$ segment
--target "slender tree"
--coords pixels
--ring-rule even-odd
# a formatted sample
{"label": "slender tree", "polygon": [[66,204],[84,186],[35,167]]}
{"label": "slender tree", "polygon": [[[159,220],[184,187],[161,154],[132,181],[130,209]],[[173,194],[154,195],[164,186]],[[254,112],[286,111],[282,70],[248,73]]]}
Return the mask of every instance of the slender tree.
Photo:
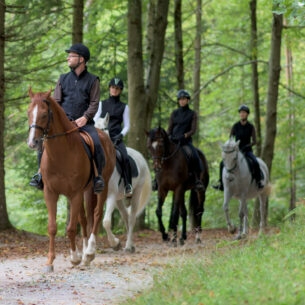
{"label": "slender tree", "polygon": [[5,122],[4,118],[5,104],[5,77],[4,73],[5,51],[5,11],[6,7],[5,0],[0,1],[0,231],[10,228],[12,226],[9,220],[6,206],[5,185],[4,154],[4,134]]}
{"label": "slender tree", "polygon": [[175,39],[175,56],[176,70],[176,74],[178,89],[182,89],[185,87],[184,82],[184,69],[183,48],[182,26],[181,20],[182,20],[181,12],[181,8],[182,0],[175,0],[174,17]]}
{"label": "slender tree", "polygon": [[72,35],[72,43],[78,43],[83,42],[83,25],[84,5],[84,0],[74,0],[73,3],[73,21],[72,28],[73,26]]}

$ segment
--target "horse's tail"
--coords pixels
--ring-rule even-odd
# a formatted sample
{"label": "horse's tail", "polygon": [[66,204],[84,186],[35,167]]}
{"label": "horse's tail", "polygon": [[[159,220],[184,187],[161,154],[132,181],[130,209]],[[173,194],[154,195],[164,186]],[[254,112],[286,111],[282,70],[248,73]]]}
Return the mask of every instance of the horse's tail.
{"label": "horse's tail", "polygon": [[263,193],[267,196],[269,196],[271,194],[272,190],[272,185],[269,181],[268,183],[263,189]]}
{"label": "horse's tail", "polygon": [[140,215],[148,203],[151,195],[152,188],[150,172],[148,167],[145,163],[145,167],[143,167],[144,175],[143,180],[144,178],[144,183],[142,187],[140,195],[138,208],[136,214],[136,216]]}

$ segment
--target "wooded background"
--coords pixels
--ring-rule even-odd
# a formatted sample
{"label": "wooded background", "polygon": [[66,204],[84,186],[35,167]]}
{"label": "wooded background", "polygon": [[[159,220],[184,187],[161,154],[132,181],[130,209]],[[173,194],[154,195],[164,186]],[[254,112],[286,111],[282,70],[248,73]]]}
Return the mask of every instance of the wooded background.
{"label": "wooded background", "polygon": [[[86,1],[82,0],[67,1],[53,0],[48,1],[22,0],[10,1],[2,0],[0,4],[0,231],[12,226],[29,231],[45,233],[47,216],[42,193],[31,188],[28,184],[31,177],[37,170],[36,154],[27,148],[26,139],[28,134],[27,111],[29,100],[27,92],[30,85],[34,91],[45,91],[54,88],[59,75],[68,71],[65,49],[75,42],[82,42],[90,48],[91,58],[88,65],[89,71],[99,76],[101,81],[101,100],[108,97],[108,81],[115,76],[121,77],[126,85],[121,98],[130,106],[131,129],[128,136],[128,145],[142,152],[151,165],[151,161],[146,149],[146,140],[144,131],[160,125],[166,129],[171,111],[177,107],[176,94],[178,89],[185,88],[192,94],[191,107],[199,113],[199,128],[193,142],[206,154],[210,167],[211,183],[216,183],[221,152],[219,145],[227,140],[231,126],[239,119],[237,109],[242,104],[247,104],[251,110],[249,120],[255,124],[259,141],[255,152],[265,160],[271,172],[273,192],[269,200],[269,223],[276,224],[304,198],[304,131],[303,106],[305,95],[303,86],[305,19],[305,2],[292,0],[251,0],[247,1],[173,0]],[[209,188],[207,192],[206,210],[203,222],[206,227],[224,225],[222,206],[222,194]],[[146,213],[145,224],[154,227],[156,195],[154,193]],[[59,204],[58,219],[63,229],[65,221],[65,199]]]}

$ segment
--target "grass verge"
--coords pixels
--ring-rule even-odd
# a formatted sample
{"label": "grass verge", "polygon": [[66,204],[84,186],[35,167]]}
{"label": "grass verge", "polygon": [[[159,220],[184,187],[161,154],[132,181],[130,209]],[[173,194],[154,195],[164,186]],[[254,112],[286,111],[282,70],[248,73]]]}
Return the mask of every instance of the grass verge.
{"label": "grass verge", "polygon": [[243,304],[252,305],[263,304],[282,305],[305,304],[305,270],[304,266],[305,250],[305,229],[304,225],[305,213],[304,207],[298,207],[297,212],[297,219],[294,223],[287,222],[281,227],[279,233],[272,235],[264,235],[257,239],[243,243],[236,247],[236,241],[230,245],[223,244],[213,253],[203,253],[198,259],[198,254],[177,261],[165,267],[161,273],[155,274],[153,287],[148,291],[144,291],[138,296],[124,303],[126,305],[153,305],[157,304],[184,305],[213,305],[234,304],[239,305]]}

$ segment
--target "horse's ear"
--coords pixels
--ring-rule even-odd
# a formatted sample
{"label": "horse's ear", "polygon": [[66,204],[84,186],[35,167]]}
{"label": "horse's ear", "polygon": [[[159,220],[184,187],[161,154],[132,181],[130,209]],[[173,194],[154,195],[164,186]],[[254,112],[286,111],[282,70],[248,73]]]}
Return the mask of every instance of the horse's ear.
{"label": "horse's ear", "polygon": [[109,121],[110,117],[108,112],[107,112],[104,119],[105,119],[106,123],[106,126],[108,126]]}
{"label": "horse's ear", "polygon": [[28,90],[28,94],[30,97],[31,99],[34,95],[34,94],[32,90],[31,85]]}
{"label": "horse's ear", "polygon": [[47,98],[49,98],[51,94],[52,90],[52,88],[50,88],[50,89],[47,93]]}

